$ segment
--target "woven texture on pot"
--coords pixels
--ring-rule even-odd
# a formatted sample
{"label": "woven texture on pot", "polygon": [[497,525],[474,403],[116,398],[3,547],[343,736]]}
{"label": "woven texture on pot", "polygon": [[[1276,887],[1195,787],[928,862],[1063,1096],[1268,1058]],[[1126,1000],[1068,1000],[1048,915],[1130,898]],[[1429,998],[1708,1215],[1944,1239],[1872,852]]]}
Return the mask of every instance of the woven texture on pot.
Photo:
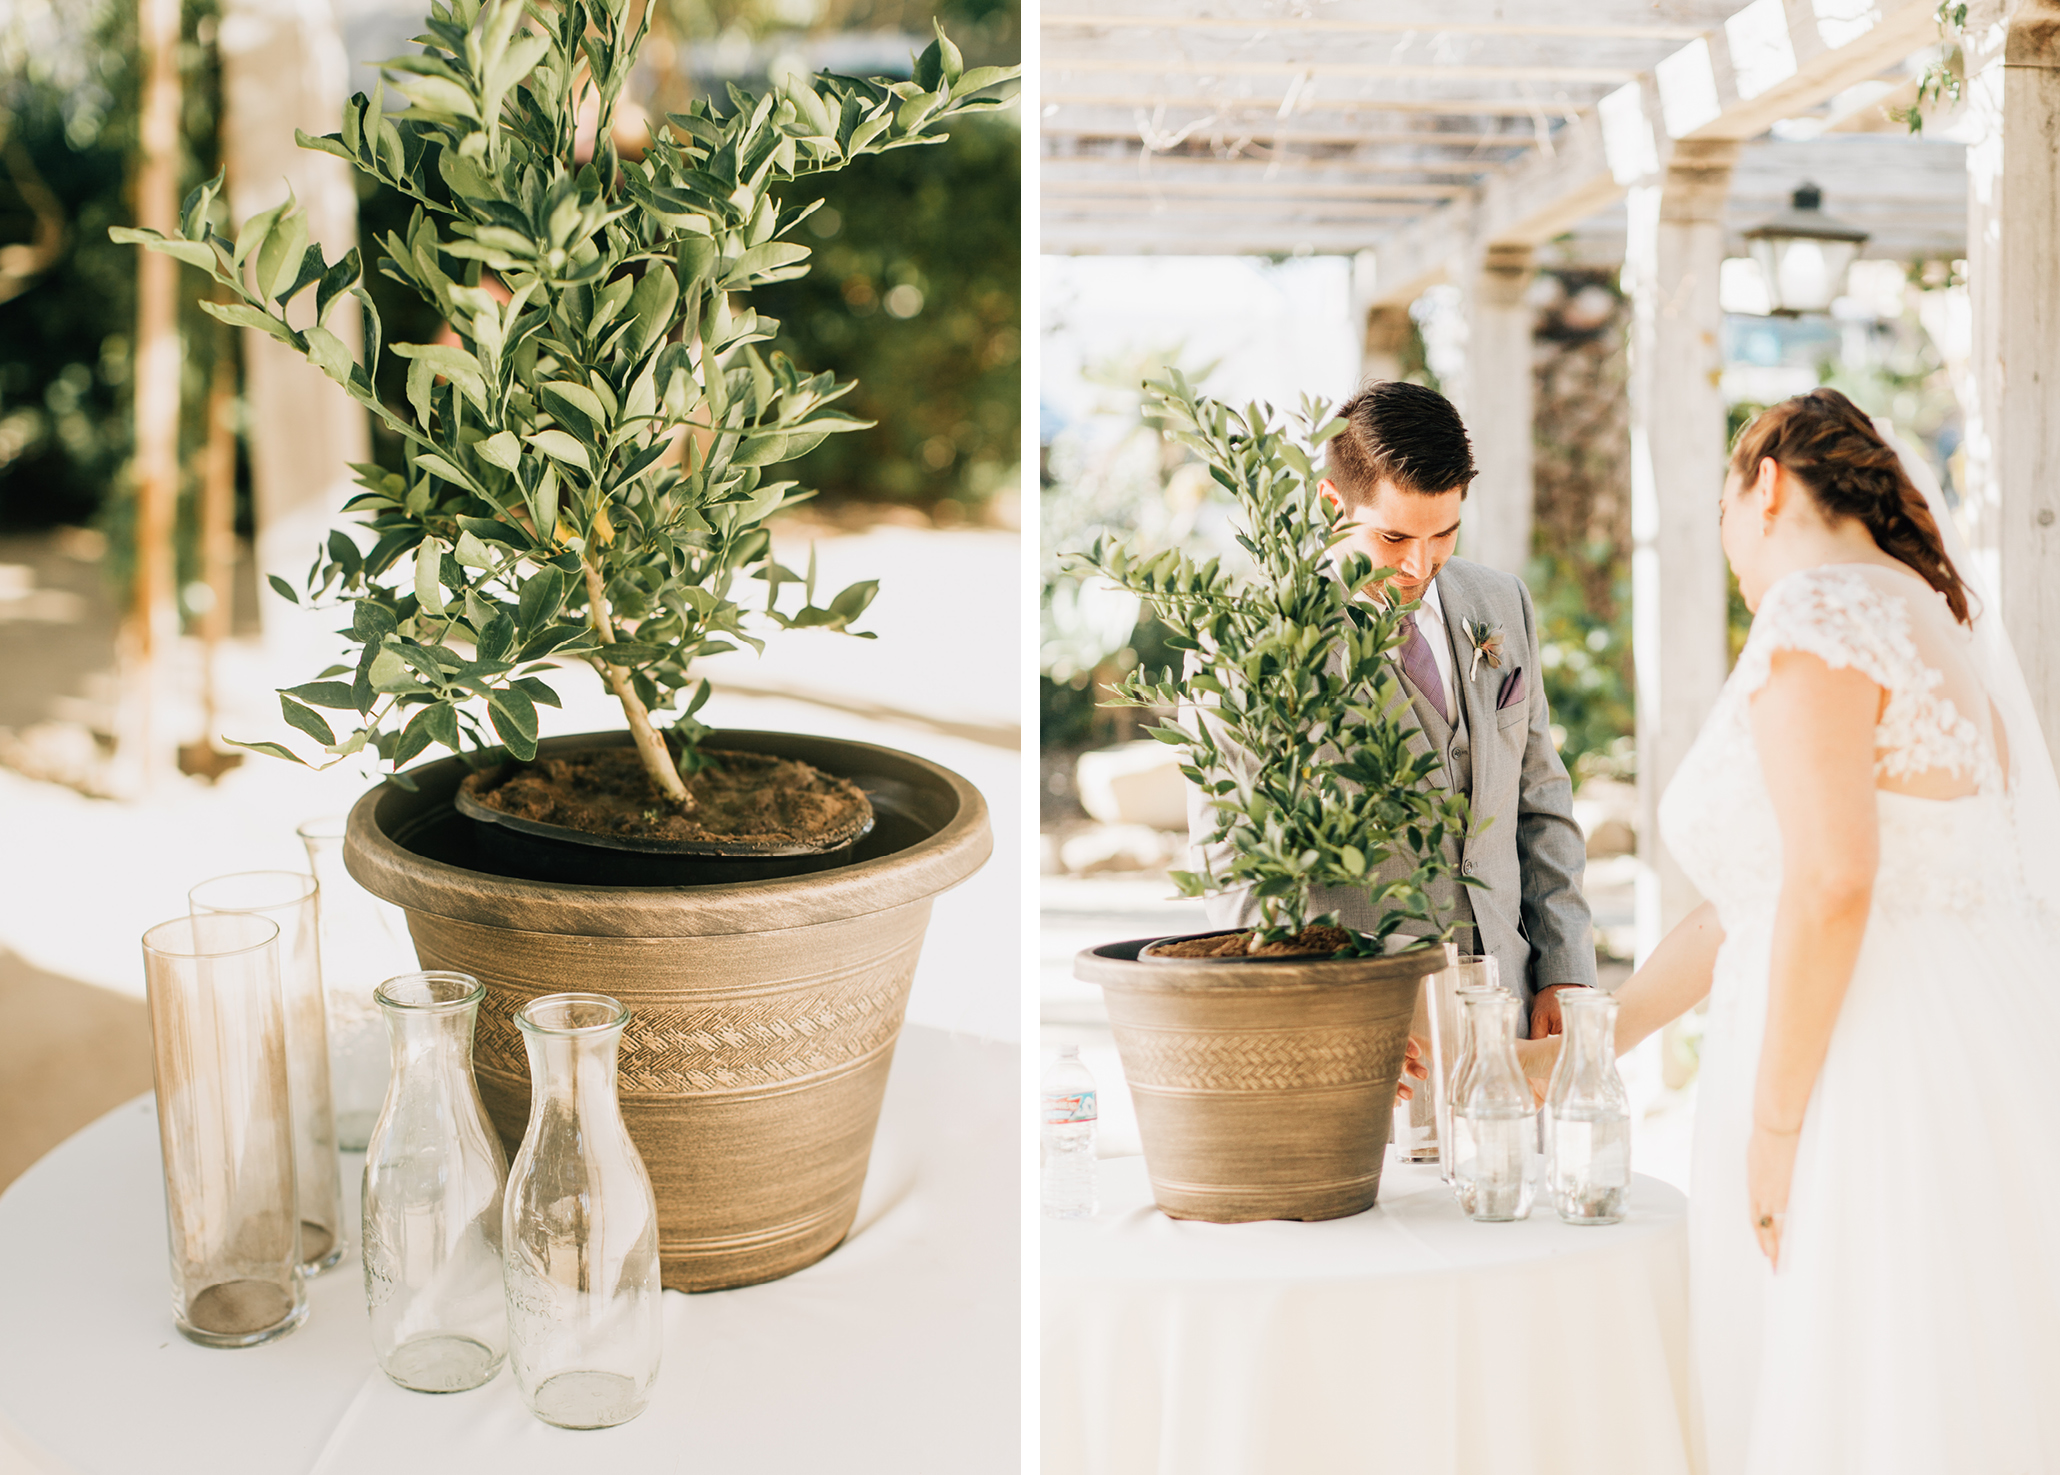
{"label": "woven texture on pot", "polygon": [[689,1291],[774,1279],[823,1257],[843,1239],[855,1214],[887,1078],[930,908],[926,901],[865,917],[776,932],[695,938],[626,939],[527,934],[513,947],[508,932],[414,912],[409,924],[425,966],[470,973],[488,983],[473,1057],[481,1093],[498,1133],[513,1151],[527,1120],[530,1096],[525,1051],[512,1015],[531,999],[563,990],[607,992],[632,1011],[618,1054],[618,1090],[625,1122],[651,1176],[659,1210],[663,1283]]}
{"label": "woven texture on pot", "polygon": [[[859,781],[911,839],[894,852],[814,875],[694,887],[573,886],[507,878],[425,857],[395,839],[442,822],[463,769],[455,760],[418,769],[414,794],[386,785],[363,798],[352,812],[347,852],[353,876],[406,911],[422,966],[471,973],[487,985],[475,1045],[475,1068],[490,1118],[506,1143],[518,1143],[528,1116],[527,1058],[511,1016],[533,997],[573,989],[615,996],[632,1012],[617,1056],[624,1119],[651,1176],[658,1205],[663,1283],[679,1290],[719,1289],[778,1278],[819,1259],[840,1243],[853,1218],[933,895],[977,870],[992,846],[983,800],[964,779],[922,759],[870,745],[776,734],[723,732],[709,742],[794,757]],[[561,739],[539,745],[547,755],[581,741]]]}
{"label": "woven texture on pot", "polygon": [[1376,959],[1137,960],[1146,939],[1083,951],[1076,959],[1076,976],[1102,985],[1125,1074],[1133,1097],[1156,1202],[1169,1216],[1222,1222],[1337,1218],[1363,1211],[1375,1204],[1411,1016],[1423,976],[1442,965],[1443,951]]}

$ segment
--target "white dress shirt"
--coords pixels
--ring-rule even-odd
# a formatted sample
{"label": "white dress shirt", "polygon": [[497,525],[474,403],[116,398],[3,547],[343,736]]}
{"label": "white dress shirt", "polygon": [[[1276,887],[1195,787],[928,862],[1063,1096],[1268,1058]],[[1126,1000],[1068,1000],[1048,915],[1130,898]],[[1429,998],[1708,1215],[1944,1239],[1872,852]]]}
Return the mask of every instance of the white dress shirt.
{"label": "white dress shirt", "polygon": [[1455,686],[1453,643],[1447,634],[1437,583],[1435,577],[1426,587],[1418,608],[1412,616],[1433,654],[1440,675],[1448,720],[1456,727],[1462,719]]}

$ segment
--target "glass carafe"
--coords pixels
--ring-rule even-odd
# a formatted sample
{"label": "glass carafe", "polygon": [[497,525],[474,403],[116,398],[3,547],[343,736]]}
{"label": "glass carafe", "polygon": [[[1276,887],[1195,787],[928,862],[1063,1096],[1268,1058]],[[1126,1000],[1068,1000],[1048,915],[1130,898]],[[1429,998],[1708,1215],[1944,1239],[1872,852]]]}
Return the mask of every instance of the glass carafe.
{"label": "glass carafe", "polygon": [[1631,1126],[1627,1095],[1616,1065],[1614,1032],[1619,1003],[1607,993],[1586,988],[1561,990],[1559,997],[1564,1021],[1564,1039],[1543,1107],[1547,1191],[1561,1219],[1572,1224],[1611,1224],[1623,1219],[1629,1190]]}
{"label": "glass carafe", "polygon": [[506,1159],[481,1102],[472,1066],[474,1028],[484,985],[459,972],[420,972],[386,980],[374,993],[392,1041],[392,1074],[383,1109],[371,1135],[365,1164],[362,1228],[365,1283],[375,1354],[390,1380],[412,1390],[444,1394],[474,1388],[490,1380],[505,1361],[508,1337],[501,1259]]}
{"label": "glass carafe", "polygon": [[[1452,1074],[1447,1088],[1444,1117],[1439,1126],[1443,1137],[1440,1154],[1441,1178],[1456,1190],[1455,1163],[1471,1152],[1466,1123],[1457,1108],[1471,1084],[1475,1060],[1471,1018],[1465,1006],[1471,998],[1507,996],[1494,982],[1471,982],[1461,984],[1453,993],[1451,1000],[1452,1018],[1448,1021],[1455,1060],[1446,1063]],[[1487,960],[1492,971],[1494,959]]]}
{"label": "glass carafe", "polygon": [[643,1412],[657,1374],[663,1342],[655,1198],[647,1172],[622,1120],[616,1090],[618,1042],[631,1014],[620,1002],[602,995],[568,993],[537,998],[515,1013],[527,1047],[531,1092],[529,1121],[510,1176],[504,1212],[504,1268],[512,1364],[524,1401],[539,1419],[564,1428],[599,1428],[625,1422]]}
{"label": "glass carafe", "polygon": [[1470,1044],[1461,997],[1469,992],[1499,991],[1498,963],[1492,955],[1459,955],[1445,968],[1427,976],[1426,1001],[1431,1033],[1430,1090],[1435,1114],[1434,1136],[1439,1149],[1440,1174],[1446,1183],[1452,1183],[1451,1112],[1458,1095],[1459,1077],[1468,1057]]}
{"label": "glass carafe", "polygon": [[385,1098],[391,1048],[374,993],[380,981],[413,971],[419,966],[402,911],[365,891],[349,874],[343,862],[344,818],[311,819],[297,829],[318,884],[318,935],[327,1017],[331,1088],[339,1148],[348,1151],[364,1150]]}
{"label": "glass carafe", "polygon": [[1518,999],[1499,989],[1490,994],[1468,995],[1463,1002],[1473,1043],[1472,1060],[1454,1109],[1455,1191],[1462,1208],[1477,1221],[1502,1222],[1527,1218],[1533,1191],[1526,1164],[1536,1131],[1530,1089],[1522,1074],[1515,1053],[1516,1024],[1522,1008]]}

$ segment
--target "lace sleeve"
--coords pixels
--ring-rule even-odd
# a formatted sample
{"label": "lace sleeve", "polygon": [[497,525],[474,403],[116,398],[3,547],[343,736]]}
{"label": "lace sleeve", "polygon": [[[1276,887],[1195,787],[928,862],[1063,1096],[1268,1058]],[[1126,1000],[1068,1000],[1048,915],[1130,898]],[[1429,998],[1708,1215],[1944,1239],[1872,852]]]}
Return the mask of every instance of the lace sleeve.
{"label": "lace sleeve", "polygon": [[1908,633],[1908,615],[1899,602],[1852,569],[1822,566],[1801,570],[1776,581],[1763,600],[1738,661],[1735,681],[1747,697],[1757,692],[1770,675],[1773,654],[1789,649],[1814,655],[1833,668],[1852,668],[1891,692],[1925,684],[1911,668],[1917,658]]}

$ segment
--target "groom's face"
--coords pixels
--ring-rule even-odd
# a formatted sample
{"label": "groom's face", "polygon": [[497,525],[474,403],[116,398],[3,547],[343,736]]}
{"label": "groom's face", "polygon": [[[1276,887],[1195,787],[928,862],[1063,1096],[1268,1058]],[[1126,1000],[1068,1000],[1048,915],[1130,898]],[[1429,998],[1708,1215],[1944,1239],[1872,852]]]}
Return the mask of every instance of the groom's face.
{"label": "groom's face", "polygon": [[1376,568],[1391,567],[1397,571],[1386,583],[1388,597],[1399,603],[1415,602],[1454,552],[1465,488],[1459,487],[1435,494],[1404,491],[1387,481],[1378,482],[1370,499],[1347,499],[1330,480],[1319,484],[1326,501],[1340,512],[1350,535],[1339,547],[1341,552],[1365,554]]}

